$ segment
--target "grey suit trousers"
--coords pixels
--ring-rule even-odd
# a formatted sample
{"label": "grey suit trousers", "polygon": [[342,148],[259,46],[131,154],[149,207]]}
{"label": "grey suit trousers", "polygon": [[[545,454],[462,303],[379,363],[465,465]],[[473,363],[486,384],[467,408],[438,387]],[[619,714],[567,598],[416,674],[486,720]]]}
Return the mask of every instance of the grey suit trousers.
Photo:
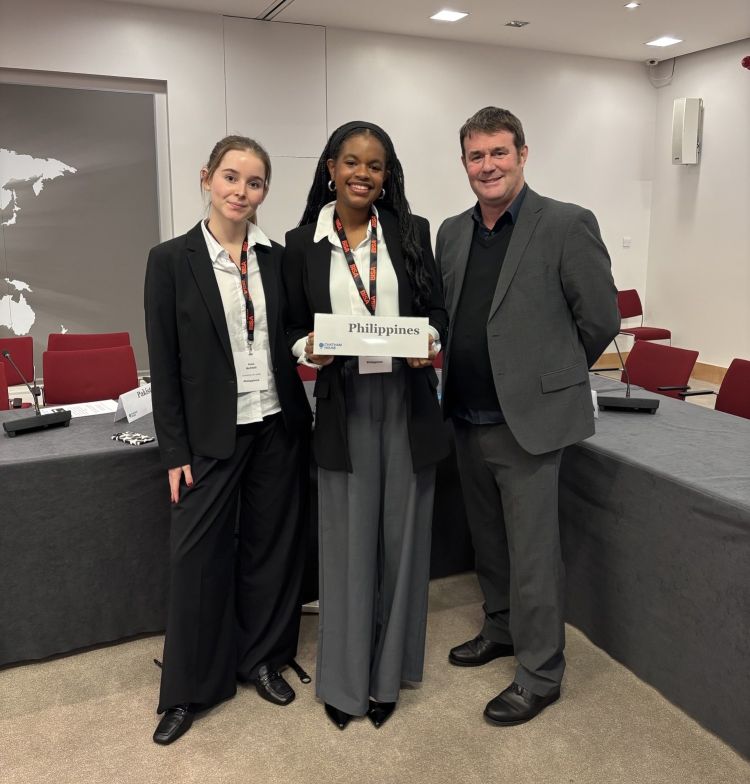
{"label": "grey suit trousers", "polygon": [[354,361],[344,367],[348,441],[353,472],[318,470],[320,577],[320,607],[316,694],[324,701],[352,715],[365,715],[370,697],[382,702],[396,702],[402,681],[420,681],[423,673],[435,467],[414,474],[406,424],[406,374],[411,371],[404,363],[395,361],[393,373],[359,375]]}
{"label": "grey suit trousers", "polygon": [[534,456],[521,448],[506,425],[474,425],[455,418],[457,460],[469,525],[476,555],[476,571],[485,599],[485,619],[482,635],[497,642],[513,644],[518,664],[515,681],[533,693],[545,696],[558,689],[564,672],[564,568],[561,556],[558,514],[558,480],[562,449]]}

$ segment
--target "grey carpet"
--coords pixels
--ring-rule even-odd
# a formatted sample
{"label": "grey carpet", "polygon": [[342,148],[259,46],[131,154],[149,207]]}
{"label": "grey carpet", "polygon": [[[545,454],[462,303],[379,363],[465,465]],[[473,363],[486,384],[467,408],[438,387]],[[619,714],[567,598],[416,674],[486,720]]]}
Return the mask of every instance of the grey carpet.
{"label": "grey carpet", "polygon": [[[0,780],[4,784],[89,783],[158,784],[172,782],[211,784],[326,782],[430,783],[597,784],[750,784],[750,764],[593,645],[578,631],[568,627],[568,666],[561,700],[529,724],[508,728],[490,727],[481,717],[485,703],[512,680],[513,660],[499,660],[481,668],[454,668],[447,663],[447,648],[474,635],[482,617],[480,599],[474,575],[457,575],[432,582],[424,684],[403,690],[397,713],[378,731],[365,719],[355,721],[342,733],[327,720],[311,686],[301,685],[292,672],[287,674],[299,697],[289,707],[279,708],[261,700],[253,689],[242,688],[236,697],[200,718],[186,736],[168,748],[152,744],[159,674],[151,659],[160,656],[162,637],[151,637],[0,672]],[[304,616],[299,661],[312,673],[314,669],[317,616]]]}

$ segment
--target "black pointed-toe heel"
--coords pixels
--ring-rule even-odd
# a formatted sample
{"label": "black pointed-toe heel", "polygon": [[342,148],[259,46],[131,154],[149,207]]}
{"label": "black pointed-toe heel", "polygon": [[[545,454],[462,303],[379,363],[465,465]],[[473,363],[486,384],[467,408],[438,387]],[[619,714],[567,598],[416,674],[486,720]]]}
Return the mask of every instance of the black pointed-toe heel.
{"label": "black pointed-toe heel", "polygon": [[352,717],[351,715],[325,702],[325,712],[334,724],[341,730],[345,729]]}
{"label": "black pointed-toe heel", "polygon": [[367,716],[375,727],[379,728],[388,720],[395,710],[396,702],[378,702],[370,700]]}

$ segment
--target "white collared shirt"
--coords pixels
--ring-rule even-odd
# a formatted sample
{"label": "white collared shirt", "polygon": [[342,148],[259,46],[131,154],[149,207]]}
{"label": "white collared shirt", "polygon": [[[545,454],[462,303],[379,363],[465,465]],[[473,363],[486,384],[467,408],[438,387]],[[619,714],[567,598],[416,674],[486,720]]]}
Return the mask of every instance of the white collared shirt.
{"label": "white collared shirt", "polygon": [[[329,288],[333,314],[367,316],[369,312],[360,295],[349,268],[340,240],[333,223],[333,215],[335,208],[335,202],[330,202],[322,208],[319,214],[313,241],[317,242],[326,237],[331,244],[331,257],[329,281]],[[399,316],[398,281],[384,238],[379,220],[377,226],[377,283],[376,316]],[[368,222],[365,237],[352,252],[362,279],[369,295],[370,242],[372,234],[372,225]],[[377,210],[373,205],[373,210],[378,217]]]}
{"label": "white collared shirt", "polygon": [[[333,223],[333,215],[335,208],[335,200],[324,206],[320,211],[313,240],[316,243],[325,238],[329,240],[331,247],[331,255],[329,279],[329,291],[333,314],[367,316],[369,312],[360,295],[351,273],[340,240]],[[398,281],[383,235],[380,221],[377,223],[377,283],[376,316],[399,316]],[[372,225],[368,223],[366,236],[352,252],[365,287],[369,295],[370,241],[372,234]],[[305,337],[298,340],[293,347],[294,356],[304,358]],[[374,213],[378,215],[377,210],[373,205]]]}
{"label": "white collared shirt", "polygon": [[[248,242],[248,289],[254,306],[255,322],[252,350],[256,352],[265,352],[268,368],[268,390],[239,393],[237,397],[237,425],[263,421],[264,417],[280,412],[281,408],[276,389],[270,348],[265,296],[254,246],[258,244],[271,247],[271,242],[257,225],[248,222],[247,236]],[[249,348],[247,329],[245,297],[242,290],[240,271],[227,252],[207,229],[206,222],[202,221],[201,226],[223,304],[232,353],[246,352]],[[240,371],[236,368],[238,379]]]}

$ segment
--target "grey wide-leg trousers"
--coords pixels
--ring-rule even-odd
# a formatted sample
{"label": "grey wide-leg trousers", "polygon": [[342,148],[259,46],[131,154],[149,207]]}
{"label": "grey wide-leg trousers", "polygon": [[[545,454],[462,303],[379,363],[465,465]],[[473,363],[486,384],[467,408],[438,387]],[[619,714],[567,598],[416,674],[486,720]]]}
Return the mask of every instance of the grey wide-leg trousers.
{"label": "grey wide-leg trousers", "polygon": [[403,362],[394,362],[393,373],[359,375],[355,363],[346,364],[345,373],[348,442],[353,472],[319,470],[320,611],[316,693],[325,702],[352,715],[365,715],[370,697],[382,702],[396,702],[402,681],[421,681],[423,670],[435,467],[414,474],[406,426],[406,386],[409,369]]}

